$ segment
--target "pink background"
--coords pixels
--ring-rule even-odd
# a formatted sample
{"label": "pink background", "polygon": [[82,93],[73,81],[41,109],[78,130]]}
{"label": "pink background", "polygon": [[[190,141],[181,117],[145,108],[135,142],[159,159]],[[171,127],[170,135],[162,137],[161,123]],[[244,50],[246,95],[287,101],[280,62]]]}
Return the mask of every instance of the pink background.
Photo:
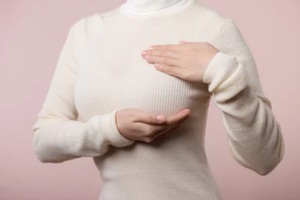
{"label": "pink background", "polygon": [[[120,5],[124,0],[109,1],[91,0],[53,0],[49,1],[31,0],[0,0],[0,89],[1,93],[0,116],[1,121],[0,136],[0,200],[66,200],[98,199],[101,183],[99,174],[91,158],[82,158],[58,164],[49,163],[45,164],[39,162],[33,153],[32,146],[32,126],[46,94],[60,50],[70,25],[83,16],[96,12],[102,12],[110,10]],[[260,176],[236,163],[230,155],[229,149],[226,141],[226,133],[221,120],[221,114],[212,102],[210,109],[207,131],[206,143],[208,158],[215,176],[225,200],[295,200],[300,199],[300,177],[299,172],[300,166],[299,147],[300,101],[299,89],[300,83],[299,51],[300,41],[300,1],[294,0],[250,0],[246,1],[234,0],[219,1],[215,0],[201,0],[207,5],[225,15],[234,19],[237,23],[255,57],[265,93],[271,100],[274,112],[282,127],[286,146],[284,159],[272,173],[266,176]]]}

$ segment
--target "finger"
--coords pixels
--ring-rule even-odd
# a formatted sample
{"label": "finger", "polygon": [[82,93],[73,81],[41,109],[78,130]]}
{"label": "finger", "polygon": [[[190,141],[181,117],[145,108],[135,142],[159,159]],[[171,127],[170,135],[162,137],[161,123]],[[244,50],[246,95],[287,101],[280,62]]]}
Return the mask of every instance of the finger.
{"label": "finger", "polygon": [[167,57],[152,55],[146,55],[145,58],[148,62],[153,63],[158,63],[170,66],[177,66],[179,62],[179,59],[177,58]]}
{"label": "finger", "polygon": [[163,139],[172,134],[171,130],[170,132],[165,133],[153,139],[158,140],[159,140]]}
{"label": "finger", "polygon": [[152,125],[154,124],[141,123],[140,127],[140,131],[141,129],[143,133],[145,138],[150,137],[152,137],[158,134],[159,133],[167,130],[169,126],[166,124],[162,124]]}
{"label": "finger", "polygon": [[130,130],[134,132],[139,132],[139,137],[146,138],[151,137],[155,135],[159,132],[161,132],[168,128],[169,126],[166,124],[151,124],[143,122],[134,122],[134,126],[130,127]]}
{"label": "finger", "polygon": [[142,138],[144,138],[141,140],[148,143],[151,142],[155,139],[155,135],[159,132],[165,132],[167,128],[167,125],[151,125],[143,123],[141,124],[143,129],[144,128],[143,132],[144,134]]}
{"label": "finger", "polygon": [[208,45],[210,43],[204,42],[185,42],[184,44],[190,47],[197,49],[201,49]]}
{"label": "finger", "polygon": [[181,48],[180,45],[176,44],[165,44],[163,45],[152,45],[147,49],[153,50],[151,49],[165,50],[176,51],[180,51]]}
{"label": "finger", "polygon": [[178,125],[174,126],[171,128],[165,131],[160,132],[157,136],[156,135],[154,139],[162,139],[168,136],[174,132],[171,132],[175,129],[180,127],[180,124],[176,124]]}
{"label": "finger", "polygon": [[193,44],[198,44],[203,43],[205,42],[197,41],[190,41],[180,40],[180,43]]}
{"label": "finger", "polygon": [[150,138],[152,142],[152,140],[153,140],[160,135],[167,133],[169,131],[175,127],[173,125],[172,127],[170,126],[168,127],[167,125],[163,126],[153,126],[152,124],[151,128],[149,125],[148,129],[150,130],[145,130],[143,131],[147,133],[144,135],[144,139],[146,140]]}
{"label": "finger", "polygon": [[154,56],[167,57],[171,58],[178,59],[179,56],[177,51],[169,50],[153,49],[151,50],[144,51],[146,52],[146,55]]}
{"label": "finger", "polygon": [[169,124],[176,124],[181,122],[185,120],[189,117],[191,112],[190,109],[184,109],[179,112],[166,118],[166,123]]}
{"label": "finger", "polygon": [[182,41],[182,40],[178,43],[181,44],[187,44],[189,42],[185,41]]}
{"label": "finger", "polygon": [[160,71],[176,77],[181,78],[182,78],[182,76],[184,72],[184,70],[182,73],[182,69],[177,67],[168,66],[163,64],[157,63],[156,63],[153,65],[157,68],[156,69]]}
{"label": "finger", "polygon": [[161,124],[165,122],[166,118],[163,114],[152,113],[141,111],[137,111],[135,115],[134,123],[135,122],[142,122],[150,124]]}

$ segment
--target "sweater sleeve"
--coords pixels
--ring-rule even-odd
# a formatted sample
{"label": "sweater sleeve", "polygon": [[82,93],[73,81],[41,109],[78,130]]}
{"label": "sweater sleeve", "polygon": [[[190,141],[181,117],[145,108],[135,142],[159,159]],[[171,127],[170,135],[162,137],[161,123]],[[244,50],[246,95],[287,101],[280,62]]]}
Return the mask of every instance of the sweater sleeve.
{"label": "sweater sleeve", "polygon": [[247,168],[251,169],[261,175],[266,175],[274,169],[282,159],[284,152],[284,143],[281,131],[281,128],[272,111],[270,100],[263,94],[254,58],[241,33],[233,20],[229,19],[222,27],[219,34],[219,51],[213,58],[208,65],[204,74],[203,82],[208,84],[208,91],[213,94],[213,101],[218,108],[222,111],[222,120],[227,133],[229,146],[233,157],[238,163]]}
{"label": "sweater sleeve", "polygon": [[93,157],[100,156],[107,152],[110,145],[121,147],[134,143],[134,140],[129,140],[121,135],[116,126],[115,115],[116,110],[102,115],[95,115],[85,122],[77,121],[78,115],[74,102],[74,88],[76,80],[77,68],[76,58],[74,55],[74,50],[82,29],[78,29],[82,20],[73,25],[69,30],[67,38],[62,48],[47,95],[42,107],[37,114],[37,119],[32,128],[34,133],[32,146],[37,157],[41,162],[50,162],[55,163],[81,157]]}

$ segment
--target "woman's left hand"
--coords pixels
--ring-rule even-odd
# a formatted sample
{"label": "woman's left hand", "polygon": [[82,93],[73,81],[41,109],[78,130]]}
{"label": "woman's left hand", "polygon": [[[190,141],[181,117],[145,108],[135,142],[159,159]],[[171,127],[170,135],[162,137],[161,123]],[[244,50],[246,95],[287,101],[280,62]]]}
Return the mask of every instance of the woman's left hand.
{"label": "woman's left hand", "polygon": [[148,61],[149,63],[153,63],[157,70],[182,79],[187,81],[194,82],[203,82],[203,76],[206,69],[209,63],[214,56],[218,51],[214,46],[207,42],[190,42],[180,41],[180,44],[154,45],[150,46],[148,50],[142,51],[142,57]]}

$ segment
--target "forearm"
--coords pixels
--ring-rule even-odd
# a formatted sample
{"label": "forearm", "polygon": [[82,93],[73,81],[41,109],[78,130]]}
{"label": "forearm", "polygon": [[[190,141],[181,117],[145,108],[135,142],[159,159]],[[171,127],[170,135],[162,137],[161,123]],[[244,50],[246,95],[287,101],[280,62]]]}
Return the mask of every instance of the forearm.
{"label": "forearm", "polygon": [[253,170],[262,175],[269,173],[279,162],[282,158],[283,154],[283,141],[280,126],[276,120],[274,115],[271,110],[271,105],[269,100],[262,94],[255,93],[253,89],[249,84],[249,78],[246,70],[242,63],[238,62],[236,57],[228,55],[220,51],[212,60],[206,72],[204,81],[209,84],[209,91],[213,93],[214,97],[214,102],[218,108],[222,111],[223,118],[223,122],[228,134],[228,140],[233,157],[242,165]]}
{"label": "forearm", "polygon": [[131,144],[135,141],[128,140],[119,133],[115,123],[115,111],[105,115],[96,115],[86,122],[81,122],[72,120],[52,119],[39,119],[34,126],[34,141],[33,146],[36,154],[40,161],[45,162],[61,162],[80,157],[90,157],[101,156],[109,150],[109,146],[112,145],[118,147],[126,146]]}
{"label": "forearm", "polygon": [[224,104],[220,102],[217,103],[219,108],[225,111],[227,107],[234,108],[223,112],[223,121],[228,134],[228,140],[233,156],[240,164],[253,170],[262,175],[268,174],[270,172],[274,169],[283,157],[283,140],[280,126],[276,120],[269,106],[264,103],[264,101],[255,95],[249,86],[247,86],[236,97]]}

